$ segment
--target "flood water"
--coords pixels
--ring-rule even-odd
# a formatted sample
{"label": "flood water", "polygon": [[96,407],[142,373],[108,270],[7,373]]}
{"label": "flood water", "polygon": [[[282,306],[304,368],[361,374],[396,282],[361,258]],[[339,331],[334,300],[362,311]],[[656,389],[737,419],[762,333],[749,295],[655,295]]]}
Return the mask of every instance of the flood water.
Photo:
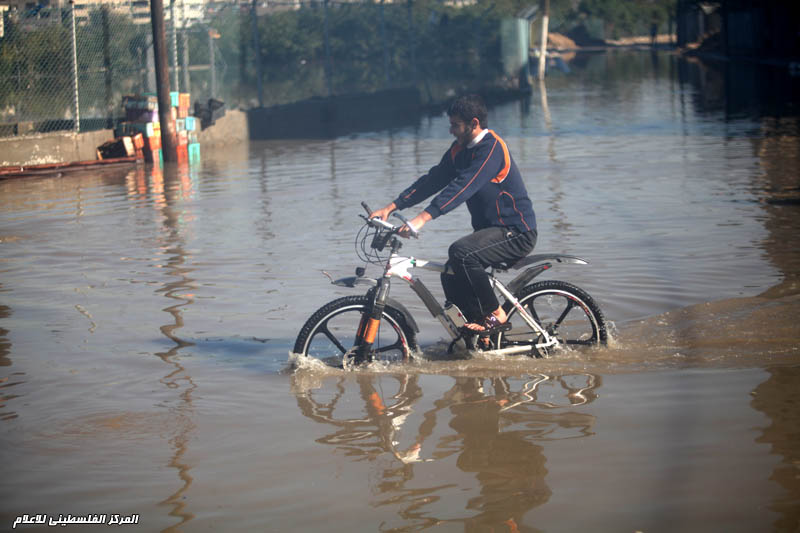
{"label": "flood water", "polygon": [[[729,73],[661,54],[611,53],[580,56],[528,99],[491,108],[489,125],[505,139],[526,180],[540,226],[536,251],[569,253],[588,259],[589,266],[557,266],[542,278],[569,280],[591,293],[612,323],[612,343],[583,357],[446,359],[441,356],[445,333],[406,287],[394,285],[392,296],[407,305],[419,323],[423,357],[408,366],[354,371],[294,369],[286,361],[305,318],[327,301],[355,291],[331,286],[321,271],[344,277],[360,266],[353,247],[363,200],[377,209],[438,160],[450,142],[446,116],[423,117],[413,125],[322,140],[266,141],[203,150],[202,161],[189,167],[141,168],[0,181],[0,528],[9,530],[22,515],[138,515],[138,527],[148,531],[796,531],[800,524],[800,357],[798,320],[800,127],[792,108],[765,108],[738,94]],[[470,226],[466,208],[428,223],[420,240],[405,243],[405,253],[441,261],[449,244]],[[436,274],[420,272],[422,279],[441,297]],[[48,530],[49,525],[18,523],[17,530]],[[93,530],[73,522],[68,530]]]}

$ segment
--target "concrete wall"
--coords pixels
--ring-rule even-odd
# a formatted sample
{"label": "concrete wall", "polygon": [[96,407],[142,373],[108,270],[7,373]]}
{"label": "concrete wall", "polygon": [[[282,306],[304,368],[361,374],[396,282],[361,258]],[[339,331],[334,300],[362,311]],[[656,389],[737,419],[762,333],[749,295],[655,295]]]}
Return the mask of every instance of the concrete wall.
{"label": "concrete wall", "polygon": [[85,133],[57,133],[8,138],[0,138],[0,166],[43,164],[91,160],[97,159],[96,152],[97,147],[114,138],[112,130],[101,130]]}
{"label": "concrete wall", "polygon": [[247,111],[250,139],[325,139],[356,132],[417,124],[423,108],[419,91],[415,88],[400,88],[371,93],[343,95],[326,98],[314,98],[289,104],[263,108],[257,108]]}
{"label": "concrete wall", "polygon": [[224,116],[216,120],[214,124],[204,130],[198,131],[198,141],[202,147],[213,146],[221,146],[246,142],[249,140],[248,119],[246,113],[240,110],[227,110]]}
{"label": "concrete wall", "polygon": [[[0,166],[27,165],[97,160],[96,151],[98,146],[114,138],[113,130],[99,130],[91,132],[77,134],[73,133],[55,133],[6,138],[0,138]],[[212,126],[197,133],[201,146],[211,146],[245,142],[249,141],[247,116],[244,112],[237,110],[230,110]]]}

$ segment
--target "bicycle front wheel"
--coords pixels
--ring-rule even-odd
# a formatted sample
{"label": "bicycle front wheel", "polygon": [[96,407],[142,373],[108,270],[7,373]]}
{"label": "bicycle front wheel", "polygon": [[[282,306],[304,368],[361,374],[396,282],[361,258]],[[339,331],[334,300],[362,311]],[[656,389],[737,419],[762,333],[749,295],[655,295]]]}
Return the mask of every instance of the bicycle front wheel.
{"label": "bicycle front wheel", "polygon": [[[580,350],[607,343],[607,331],[604,317],[598,305],[590,295],[578,287],[566,282],[554,280],[548,280],[535,283],[524,287],[516,296],[522,306],[549,334],[557,339],[559,346],[571,350]],[[506,311],[510,319],[516,317],[514,329],[498,336],[495,344],[501,348],[531,345],[531,355],[548,356],[548,350],[535,348],[535,344],[543,341],[518,315],[517,309],[506,303]]]}
{"label": "bicycle front wheel", "polygon": [[[310,317],[299,333],[294,348],[295,353],[320,360],[331,366],[342,367],[346,356],[351,356],[356,345],[357,333],[371,303],[369,296],[349,296],[334,300],[323,306]],[[414,329],[408,325],[402,312],[387,304],[383,312],[380,326],[369,357],[369,361],[406,362],[416,348],[416,341]]]}

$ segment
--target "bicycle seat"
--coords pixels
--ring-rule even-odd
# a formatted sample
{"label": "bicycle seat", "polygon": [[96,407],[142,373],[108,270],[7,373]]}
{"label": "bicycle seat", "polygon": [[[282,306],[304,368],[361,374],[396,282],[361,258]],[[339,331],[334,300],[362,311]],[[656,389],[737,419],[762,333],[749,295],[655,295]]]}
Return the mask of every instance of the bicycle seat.
{"label": "bicycle seat", "polygon": [[552,262],[579,264],[588,264],[588,262],[576,256],[561,254],[533,254],[525,257],[511,264],[502,263],[494,267],[497,272],[504,272],[510,270],[517,270],[530,265],[534,265]]}

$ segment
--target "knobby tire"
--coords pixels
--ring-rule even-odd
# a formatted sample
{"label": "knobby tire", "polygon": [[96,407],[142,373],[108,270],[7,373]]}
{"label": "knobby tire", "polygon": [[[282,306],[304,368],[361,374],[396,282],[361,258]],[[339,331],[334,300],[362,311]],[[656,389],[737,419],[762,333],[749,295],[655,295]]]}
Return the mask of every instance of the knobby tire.
{"label": "knobby tire", "polygon": [[[365,295],[344,297],[331,301],[320,308],[306,321],[296,340],[294,348],[295,353],[318,359],[332,366],[342,366],[345,353],[351,352],[355,344],[355,337],[362,317],[371,304],[371,298]],[[383,312],[379,331],[369,359],[394,362],[406,362],[417,348],[414,329],[408,325],[402,312],[387,304]]]}

